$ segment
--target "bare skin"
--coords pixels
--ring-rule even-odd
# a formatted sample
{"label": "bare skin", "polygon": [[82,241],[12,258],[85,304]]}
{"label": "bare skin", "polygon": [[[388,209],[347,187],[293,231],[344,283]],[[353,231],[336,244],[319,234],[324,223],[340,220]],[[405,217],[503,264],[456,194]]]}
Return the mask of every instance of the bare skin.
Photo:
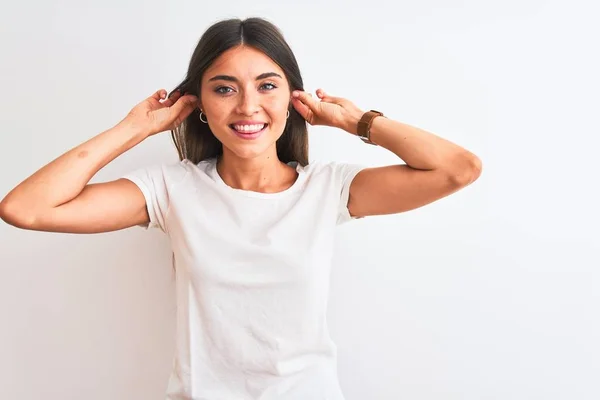
{"label": "bare skin", "polygon": [[[133,108],[121,122],[62,155],[36,172],[13,189],[0,203],[0,218],[19,228],[52,232],[93,233],[122,229],[149,222],[144,197],[136,185],[125,179],[90,185],[90,180],[98,171],[117,157],[152,135],[175,128],[197,107],[202,110],[213,134],[223,143],[223,155],[216,168],[227,185],[236,188],[268,193],[281,191],[291,186],[297,177],[296,170],[277,159],[276,142],[283,132],[290,103],[310,124],[331,126],[355,135],[357,123],[364,112],[348,100],[330,95],[319,89],[315,98],[304,92],[291,92],[283,71],[269,58],[259,51],[243,46],[224,52],[202,76],[201,102],[196,96],[176,94],[165,100],[166,91],[162,89]],[[403,163],[376,168],[366,168],[357,175],[350,188],[349,210],[353,217],[399,213],[423,206],[457,191],[475,181],[481,173],[481,161],[471,152],[432,133],[387,118],[377,117],[372,125],[371,137],[374,142],[396,154]],[[242,121],[254,121],[268,124],[258,139],[248,140],[236,135],[231,126]]]}
{"label": "bare skin", "polygon": [[[367,168],[358,173],[351,185],[348,208],[351,215],[359,217],[400,213],[424,206],[458,191],[478,179],[482,170],[481,160],[474,154],[459,146],[430,132],[384,117],[376,117],[371,128],[371,141],[396,154],[402,163],[374,168]],[[293,93],[293,105],[307,121],[313,125],[324,125],[338,128],[357,136],[357,124],[364,112],[356,107],[353,103],[343,98],[330,96],[321,89],[317,89],[318,101],[302,91]]]}
{"label": "bare skin", "polygon": [[[226,184],[234,188],[262,192],[276,192],[281,191],[292,185],[297,176],[295,169],[280,161],[277,156],[276,143],[285,129],[287,112],[291,101],[291,93],[284,71],[266,55],[259,51],[249,47],[240,46],[223,53],[203,75],[200,107],[213,133],[223,145],[223,156],[216,168]],[[234,122],[251,120],[268,124],[266,130],[258,139],[250,140],[239,138],[230,127]],[[271,74],[271,76],[256,79],[265,74]]]}
{"label": "bare skin", "polygon": [[101,133],[67,152],[43,167],[18,185],[0,203],[0,216],[5,222],[23,229],[56,232],[79,233],[97,233],[117,230],[148,222],[149,218],[146,209],[144,197],[136,185],[127,180],[123,179],[102,183],[89,184],[90,179],[102,168],[121,154],[138,144],[151,135],[170,129],[180,123],[196,106],[197,98],[189,95],[181,97],[178,93],[165,100],[166,91],[161,89],[133,108],[125,118],[115,126]]}

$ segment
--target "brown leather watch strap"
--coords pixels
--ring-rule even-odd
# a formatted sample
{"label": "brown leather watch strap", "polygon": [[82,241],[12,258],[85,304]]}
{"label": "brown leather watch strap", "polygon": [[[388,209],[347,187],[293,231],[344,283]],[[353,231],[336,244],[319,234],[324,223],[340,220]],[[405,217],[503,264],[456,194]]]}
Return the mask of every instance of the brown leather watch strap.
{"label": "brown leather watch strap", "polygon": [[385,116],[381,112],[374,110],[370,110],[363,115],[357,125],[357,135],[366,143],[377,145],[371,141],[370,136],[370,130],[374,119],[379,116]]}

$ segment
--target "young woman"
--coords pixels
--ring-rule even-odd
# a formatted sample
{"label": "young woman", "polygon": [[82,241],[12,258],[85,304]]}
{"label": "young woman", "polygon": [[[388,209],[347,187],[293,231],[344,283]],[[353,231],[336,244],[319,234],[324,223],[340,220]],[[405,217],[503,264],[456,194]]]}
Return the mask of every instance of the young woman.
{"label": "young woman", "polygon": [[[317,89],[316,98],[304,92],[301,75],[294,55],[277,28],[263,19],[224,20],[210,27],[201,38],[191,60],[186,79],[169,95],[162,89],[133,108],[120,123],[57,158],[17,186],[0,202],[0,216],[8,223],[24,229],[78,233],[105,232],[141,225],[159,228],[168,235],[174,253],[177,301],[177,344],[167,398],[205,400],[263,399],[293,400],[344,399],[337,381],[335,345],[330,340],[325,316],[335,227],[353,218],[398,213],[420,207],[459,190],[478,178],[482,164],[474,154],[433,134],[393,120],[377,112],[360,110],[351,102]],[[365,168],[352,164],[308,162],[307,124],[335,127],[394,152],[403,163],[377,168]],[[117,181],[94,184],[87,183],[102,167],[149,136],[171,129],[181,162],[138,170]]]}

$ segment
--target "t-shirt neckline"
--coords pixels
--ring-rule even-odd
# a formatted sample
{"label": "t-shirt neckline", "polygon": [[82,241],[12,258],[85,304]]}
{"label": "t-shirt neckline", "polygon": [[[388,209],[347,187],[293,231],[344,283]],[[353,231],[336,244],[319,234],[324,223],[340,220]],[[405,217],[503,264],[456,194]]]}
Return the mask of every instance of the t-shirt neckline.
{"label": "t-shirt neckline", "polygon": [[234,188],[226,184],[218,172],[216,166],[216,158],[211,159],[210,172],[211,175],[218,185],[235,194],[248,197],[273,199],[281,197],[297,191],[301,186],[305,176],[304,170],[301,164],[295,161],[289,162],[288,165],[295,166],[298,175],[294,183],[288,188],[279,192],[269,193],[259,192]]}

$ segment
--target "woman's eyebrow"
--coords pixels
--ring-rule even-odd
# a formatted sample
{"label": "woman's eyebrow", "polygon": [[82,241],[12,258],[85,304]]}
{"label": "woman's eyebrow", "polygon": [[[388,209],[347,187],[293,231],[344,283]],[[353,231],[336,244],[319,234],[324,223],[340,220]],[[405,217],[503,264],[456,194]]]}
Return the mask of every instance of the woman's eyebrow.
{"label": "woman's eyebrow", "polygon": [[[209,79],[209,82],[219,80],[229,81],[238,83],[238,79],[236,77],[227,75],[217,75]],[[256,77],[256,80],[267,79],[265,78],[276,77],[283,79],[278,73],[274,72],[266,72]]]}
{"label": "woman's eyebrow", "polygon": [[281,79],[283,79],[280,75],[274,72],[266,72],[268,73],[264,73],[256,77],[256,80],[259,80],[268,78],[273,77],[277,77]]}

